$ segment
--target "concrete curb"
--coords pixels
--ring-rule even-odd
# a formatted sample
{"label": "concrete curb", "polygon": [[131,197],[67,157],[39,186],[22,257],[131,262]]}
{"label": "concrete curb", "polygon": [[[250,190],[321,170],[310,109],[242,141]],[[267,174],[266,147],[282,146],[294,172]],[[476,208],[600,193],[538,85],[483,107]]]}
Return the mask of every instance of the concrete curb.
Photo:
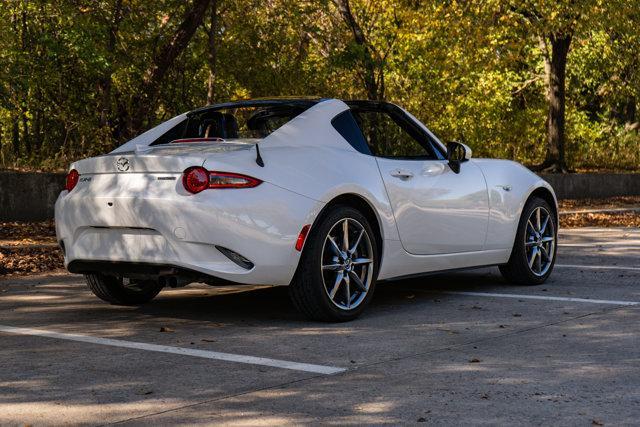
{"label": "concrete curb", "polygon": [[38,221],[52,219],[54,214],[53,209],[56,200],[65,183],[65,174],[53,173],[27,173],[11,171],[7,172],[0,172],[0,221]]}
{"label": "concrete curb", "polygon": [[636,173],[607,173],[603,174],[591,173],[578,173],[574,174],[545,174],[539,175],[553,187],[556,194],[559,199],[571,199],[604,198],[618,196],[629,196],[640,195],[640,174]]}

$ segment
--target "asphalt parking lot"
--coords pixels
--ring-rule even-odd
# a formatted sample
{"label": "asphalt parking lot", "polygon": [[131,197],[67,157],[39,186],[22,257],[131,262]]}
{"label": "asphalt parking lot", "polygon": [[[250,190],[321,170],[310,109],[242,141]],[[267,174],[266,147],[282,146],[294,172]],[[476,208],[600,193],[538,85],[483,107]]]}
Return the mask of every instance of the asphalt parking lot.
{"label": "asphalt parking lot", "polygon": [[543,287],[513,287],[504,282],[495,267],[379,285],[375,299],[363,317],[348,324],[309,323],[293,310],[284,287],[211,287],[196,285],[179,290],[164,290],[154,302],[142,307],[113,307],[92,296],[78,275],[37,276],[0,281],[0,424],[168,424],[224,423],[253,425],[295,423],[372,424],[430,423],[435,424],[516,424],[611,425],[639,424],[640,414],[640,229],[587,228],[562,230],[556,271]]}

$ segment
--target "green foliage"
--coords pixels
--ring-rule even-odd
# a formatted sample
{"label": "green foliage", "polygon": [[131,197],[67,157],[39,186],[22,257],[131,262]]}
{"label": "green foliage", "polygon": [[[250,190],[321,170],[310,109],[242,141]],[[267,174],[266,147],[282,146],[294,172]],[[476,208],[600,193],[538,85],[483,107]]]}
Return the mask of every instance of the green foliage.
{"label": "green foliage", "polygon": [[[326,97],[364,98],[370,95],[364,82],[371,72],[383,97],[410,110],[444,140],[459,140],[470,145],[476,155],[510,158],[529,164],[539,164],[545,157],[545,124],[547,108],[543,42],[553,32],[571,32],[573,37],[567,65],[566,149],[570,169],[639,169],[640,149],[638,106],[640,94],[640,14],[635,0],[528,1],[488,0],[349,0],[350,8],[365,40],[358,42],[333,0],[216,0],[216,13],[214,70],[210,61],[211,8],[187,47],[171,65],[159,89],[151,114],[136,133],[172,116],[205,104],[211,73],[215,101],[253,97],[295,95],[316,95]],[[145,0],[4,0],[0,5],[0,131],[0,167],[61,169],[77,158],[106,152],[130,137],[143,83],[160,49],[172,37],[193,1]]]}

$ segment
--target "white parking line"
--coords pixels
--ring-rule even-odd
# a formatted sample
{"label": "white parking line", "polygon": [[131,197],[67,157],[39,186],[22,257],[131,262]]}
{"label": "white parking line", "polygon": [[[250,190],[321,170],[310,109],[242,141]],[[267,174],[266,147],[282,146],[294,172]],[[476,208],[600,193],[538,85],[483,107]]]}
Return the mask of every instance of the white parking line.
{"label": "white parking line", "polygon": [[0,332],[15,334],[44,337],[118,347],[196,357],[240,363],[273,367],[306,372],[316,373],[329,375],[347,371],[343,368],[302,363],[266,358],[225,353],[219,352],[136,342],[104,338],[83,335],[63,333],[36,329],[23,328],[0,325]]}
{"label": "white parking line", "polygon": [[623,270],[636,271],[640,271],[640,267],[623,266],[611,265],[585,265],[563,264],[555,264],[554,267],[566,268],[583,269],[606,270]]}
{"label": "white parking line", "polygon": [[622,239],[617,241],[596,241],[588,243],[559,243],[558,246],[563,247],[587,247],[610,246],[617,246],[624,245],[628,246],[632,248],[637,248],[640,244],[640,240],[626,240]]}
{"label": "white parking line", "polygon": [[601,304],[618,305],[631,306],[640,304],[640,302],[628,301],[605,300],[563,297],[545,296],[531,295],[509,294],[490,293],[478,292],[448,291],[443,292],[443,294],[457,295],[474,296],[498,298],[528,299],[537,300],[564,301],[570,302],[591,303]]}

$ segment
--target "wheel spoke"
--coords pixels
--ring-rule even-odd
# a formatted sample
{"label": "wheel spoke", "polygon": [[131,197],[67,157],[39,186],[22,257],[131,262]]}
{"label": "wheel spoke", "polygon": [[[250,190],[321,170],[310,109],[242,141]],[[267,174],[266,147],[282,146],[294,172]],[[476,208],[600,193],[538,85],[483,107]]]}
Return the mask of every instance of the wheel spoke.
{"label": "wheel spoke", "polygon": [[538,274],[539,273],[541,273],[542,269],[542,251],[539,249],[538,248],[536,260],[537,259],[536,265]]}
{"label": "wheel spoke", "polygon": [[360,232],[355,242],[349,251],[350,254],[356,253],[355,252],[365,232],[364,227]]}
{"label": "wheel spoke", "polygon": [[330,236],[327,237],[331,244],[332,249],[335,254],[339,256],[341,255],[341,251],[339,247],[332,236],[328,235]]}
{"label": "wheel spoke", "polygon": [[536,247],[534,247],[532,251],[531,256],[528,260],[529,267],[532,268],[536,258],[538,252],[538,248]]}
{"label": "wheel spoke", "polygon": [[367,290],[366,286],[364,284],[359,277],[354,271],[350,271],[348,276],[352,279],[354,284],[358,290],[362,292],[366,292]]}
{"label": "wheel spoke", "polygon": [[554,241],[554,237],[548,236],[550,237],[544,237],[540,240],[544,243],[554,242],[552,241]]}
{"label": "wheel spoke", "polygon": [[343,232],[343,249],[345,252],[349,250],[349,232],[348,228],[349,226],[348,221],[350,220],[346,219],[345,219],[342,226]]}
{"label": "wheel spoke", "polygon": [[530,219],[527,221],[527,225],[531,228],[531,230],[535,232],[535,228],[533,224]]}
{"label": "wheel spoke", "polygon": [[533,241],[528,241],[530,242],[525,242],[525,246],[535,246],[537,242]]}
{"label": "wheel spoke", "polygon": [[342,267],[342,265],[340,264],[329,264],[327,265],[322,265],[322,270],[339,271]]}
{"label": "wheel spoke", "polygon": [[544,255],[544,256],[547,261],[551,261],[550,255],[549,254],[547,250],[547,249],[543,246],[540,247],[542,255]]}
{"label": "wheel spoke", "polygon": [[540,232],[541,235],[544,234],[545,231],[547,226],[550,219],[550,215],[547,215],[541,227]]}
{"label": "wheel spoke", "polygon": [[366,258],[357,258],[352,260],[352,265],[363,265],[370,264],[374,261],[372,259]]}
{"label": "wheel spoke", "polygon": [[336,279],[333,287],[329,294],[330,298],[333,300],[343,280],[344,276],[342,272],[340,272],[336,275]]}
{"label": "wheel spoke", "polygon": [[350,284],[349,275],[345,275],[344,278],[346,293],[346,302],[347,308],[350,308],[351,306],[351,295]]}
{"label": "wheel spoke", "polygon": [[542,209],[538,208],[536,210],[536,224],[537,226],[536,231],[540,232],[541,228],[541,210]]}

